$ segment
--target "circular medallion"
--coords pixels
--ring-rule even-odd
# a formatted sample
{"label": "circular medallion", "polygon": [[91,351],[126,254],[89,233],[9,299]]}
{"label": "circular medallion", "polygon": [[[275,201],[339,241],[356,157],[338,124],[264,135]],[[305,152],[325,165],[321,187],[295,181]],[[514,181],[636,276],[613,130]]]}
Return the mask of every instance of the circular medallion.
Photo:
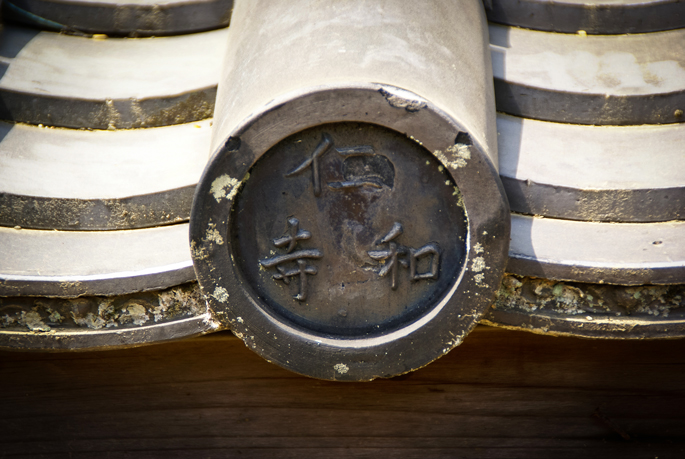
{"label": "circular medallion", "polygon": [[455,182],[436,158],[414,141],[383,127],[356,123],[336,123],[316,127],[293,135],[273,147],[252,167],[232,209],[230,238],[236,264],[247,284],[269,312],[292,324],[317,333],[345,336],[368,336],[387,333],[409,323],[428,311],[442,299],[461,272],[466,250],[467,223]]}

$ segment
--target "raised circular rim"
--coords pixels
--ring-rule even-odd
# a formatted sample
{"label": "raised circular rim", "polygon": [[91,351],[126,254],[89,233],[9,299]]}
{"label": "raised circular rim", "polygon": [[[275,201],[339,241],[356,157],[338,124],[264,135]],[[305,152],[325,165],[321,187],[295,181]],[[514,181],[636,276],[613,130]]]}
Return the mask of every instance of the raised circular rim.
{"label": "raised circular rim", "polygon": [[[446,148],[455,145],[458,133],[466,131],[459,122],[428,101],[406,90],[379,84],[321,85],[292,92],[270,102],[229,133],[228,139],[213,155],[197,187],[191,216],[190,243],[196,274],[215,317],[241,337],[248,346],[267,360],[296,372],[321,379],[354,381],[393,376],[420,368],[451,350],[473,329],[489,305],[502,277],[507,260],[510,221],[508,205],[495,167],[480,145],[473,143],[470,160],[464,161]],[[244,286],[240,271],[233,263],[229,239],[215,236],[229,234],[232,205],[242,182],[249,179],[249,170],[264,153],[281,140],[299,131],[322,124],[348,121],[376,124],[406,135],[420,144],[444,164],[461,192],[468,220],[466,253],[461,274],[443,299],[417,320],[388,334],[366,338],[339,337],[316,334],[296,327],[267,312],[251,294],[251,289]],[[479,266],[484,260],[487,267],[474,274],[471,265],[477,257]]]}

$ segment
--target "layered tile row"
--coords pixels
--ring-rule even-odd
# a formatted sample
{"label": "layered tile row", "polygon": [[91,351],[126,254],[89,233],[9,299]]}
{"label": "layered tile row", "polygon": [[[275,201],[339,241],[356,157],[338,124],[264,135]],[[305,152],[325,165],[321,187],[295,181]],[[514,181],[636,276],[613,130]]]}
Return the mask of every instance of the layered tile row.
{"label": "layered tile row", "polygon": [[[163,38],[109,38],[76,36],[10,26],[4,28],[1,49],[3,71],[0,81],[1,117],[9,122],[0,123],[0,209],[0,297],[34,296],[67,298],[88,295],[112,296],[161,289],[195,280],[195,276],[190,257],[187,225],[194,189],[208,158],[214,100],[226,39],[227,29]],[[75,6],[92,7],[88,2],[74,2]]]}
{"label": "layered tile row", "polygon": [[212,117],[217,83],[227,39],[227,29],[177,36],[153,38],[88,38],[6,25],[0,36],[0,119],[38,125],[94,129],[125,129],[182,124]]}
{"label": "layered tile row", "polygon": [[500,175],[513,212],[508,271],[494,304],[484,323],[537,332],[601,338],[671,338],[685,336],[685,305],[682,294],[685,276],[685,156],[682,151],[685,140],[685,3],[669,0],[646,2],[627,0],[592,2],[581,0],[544,1],[540,0],[492,0],[489,6],[490,34],[496,97]]}
{"label": "layered tile row", "polygon": [[162,2],[154,0],[5,0],[5,14],[15,20],[50,29],[86,33],[139,36],[180,34],[226,27],[229,23],[234,0],[166,0]]}
{"label": "layered tile row", "polygon": [[685,282],[685,221],[653,223],[606,223],[575,221],[513,214],[508,271],[519,275],[571,281],[629,285],[652,284],[672,284]]}
{"label": "layered tile row", "polygon": [[210,120],[194,123],[146,129],[107,131],[94,131],[39,127],[22,124],[0,123],[0,225],[39,229],[78,230],[108,230],[147,227],[188,221],[194,189],[207,161],[211,131]]}
{"label": "layered tile row", "polygon": [[497,109],[508,114],[529,118],[568,123],[598,125],[629,125],[678,123],[685,120],[685,29],[630,35],[595,35],[552,33],[490,24],[490,36]]}
{"label": "layered tile row", "polygon": [[547,122],[501,114],[497,118],[500,174],[513,212],[574,220],[618,222],[655,222],[685,219],[685,123],[633,126],[593,126]]}
{"label": "layered tile row", "polygon": [[[187,224],[180,224],[163,227],[125,231],[89,232],[71,232],[0,228],[0,236],[4,242],[0,250],[0,296],[36,295],[65,297],[85,295],[113,295],[165,287],[193,280],[194,276],[188,243]],[[513,214],[509,271],[521,275],[571,281],[629,285],[680,283],[685,279],[685,222],[649,223],[596,223],[534,217]]]}
{"label": "layered tile row", "polygon": [[589,34],[620,34],[653,32],[685,27],[685,4],[679,0],[553,0],[484,0],[488,20],[497,23],[531,29],[555,32],[572,33],[583,31]]}
{"label": "layered tile row", "polygon": [[158,289],[190,281],[195,278],[188,241],[188,223],[134,230],[112,231],[50,231],[0,227],[0,238],[3,242],[0,246],[0,296],[37,296],[73,297],[85,295],[117,295],[139,291]]}

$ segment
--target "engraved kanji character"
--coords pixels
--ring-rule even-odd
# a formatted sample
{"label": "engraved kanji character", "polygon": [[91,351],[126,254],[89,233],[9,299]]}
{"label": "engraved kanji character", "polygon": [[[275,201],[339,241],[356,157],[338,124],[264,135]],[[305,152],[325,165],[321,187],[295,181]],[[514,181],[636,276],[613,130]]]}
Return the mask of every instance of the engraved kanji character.
{"label": "engraved kanji character", "polygon": [[274,245],[279,248],[288,245],[287,252],[288,253],[292,252],[299,240],[308,240],[311,236],[311,232],[299,229],[299,219],[292,217],[287,220],[288,224],[287,234],[279,238],[273,240]]}
{"label": "engraved kanji character", "polygon": [[377,155],[372,146],[364,145],[351,147],[335,148],[339,155],[345,158],[343,162],[342,173],[345,180],[336,182],[329,182],[328,185],[331,189],[337,190],[341,190],[353,188],[370,187],[380,189],[385,185],[392,188],[394,183],[394,168],[389,160],[383,155]]}
{"label": "engraved kanji character", "polygon": [[324,155],[333,144],[331,137],[327,133],[323,133],[321,142],[317,146],[312,154],[304,162],[294,169],[286,174],[285,177],[290,177],[299,174],[311,166],[312,172],[312,178],[314,190],[314,195],[318,197],[321,192],[319,158]]}
{"label": "engraved kanji character", "polygon": [[[429,243],[417,249],[400,245],[393,241],[403,233],[403,228],[401,224],[396,222],[393,226],[389,233],[384,236],[379,242],[379,244],[388,244],[388,248],[383,250],[374,250],[366,252],[373,259],[385,262],[379,271],[379,276],[383,277],[390,273],[391,275],[391,288],[396,291],[397,288],[398,265],[409,268],[409,277],[411,281],[415,281],[423,279],[437,279],[439,271],[440,249],[437,243]],[[417,272],[418,260],[423,257],[431,256],[430,266],[428,271],[421,273]]]}
{"label": "engraved kanji character", "polygon": [[[413,282],[422,279],[438,279],[438,274],[440,253],[440,249],[438,245],[434,243],[429,243],[418,249],[409,248],[409,252],[410,258],[409,262],[410,278]],[[419,258],[424,256],[432,256],[429,271],[422,273],[417,273],[417,263]]]}
{"label": "engraved kanji character", "polygon": [[279,272],[272,277],[276,280],[283,280],[286,285],[289,285],[289,278],[295,276],[300,276],[300,281],[299,292],[293,297],[299,301],[306,301],[307,295],[307,275],[314,275],[318,273],[318,269],[314,266],[308,265],[305,260],[300,258],[296,260],[297,262],[297,268],[293,269],[287,270],[281,266],[276,267]]}
{"label": "engraved kanji character", "polygon": [[[317,259],[323,256],[321,252],[317,249],[312,249],[294,250],[299,240],[306,240],[311,237],[311,233],[307,231],[299,229],[299,220],[291,216],[288,220],[288,228],[285,235],[273,240],[273,245],[279,248],[287,245],[286,254],[280,255],[260,261],[260,264],[265,268],[270,268],[275,267],[278,272],[272,276],[274,280],[280,280],[289,286],[291,277],[298,276],[300,281],[298,294],[293,297],[299,301],[306,301],[307,295],[307,275],[315,275],[318,271],[316,267],[308,264],[305,260],[309,258]],[[297,263],[297,267],[288,269],[281,265],[294,261]]]}
{"label": "engraved kanji character", "polygon": [[384,250],[374,250],[366,252],[373,260],[385,261],[379,272],[379,276],[384,277],[390,272],[391,274],[391,288],[396,291],[397,285],[397,280],[398,262],[407,268],[407,261],[398,257],[407,253],[406,247],[399,246],[394,242],[390,242],[403,233],[402,225],[396,222],[393,226],[389,233],[384,236],[380,241],[381,244],[388,243],[388,249]]}

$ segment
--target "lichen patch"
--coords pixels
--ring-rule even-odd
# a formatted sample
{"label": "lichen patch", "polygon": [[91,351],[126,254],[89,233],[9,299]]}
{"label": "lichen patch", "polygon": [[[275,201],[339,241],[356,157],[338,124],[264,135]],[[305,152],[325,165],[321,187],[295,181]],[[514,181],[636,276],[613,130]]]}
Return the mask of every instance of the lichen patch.
{"label": "lichen patch", "polygon": [[101,329],[107,325],[107,322],[101,317],[97,316],[92,313],[88,313],[83,316],[73,315],[73,319],[75,323],[79,326],[97,330]]}
{"label": "lichen patch", "polygon": [[31,331],[50,331],[50,327],[44,323],[39,313],[35,311],[31,311],[23,314],[21,319],[27,328],[28,327]]}
{"label": "lichen patch", "polygon": [[485,269],[487,268],[485,261],[485,259],[481,256],[480,256],[473,259],[471,267],[471,271],[476,272],[474,273],[479,273]]}
{"label": "lichen patch", "polygon": [[237,193],[240,181],[231,177],[227,173],[213,180],[210,191],[218,203],[224,198],[231,200],[234,198]]}
{"label": "lichen patch", "polygon": [[205,247],[201,246],[200,246],[193,240],[190,244],[191,256],[192,254],[193,259],[199,260],[203,260],[207,258],[209,256]]}
{"label": "lichen patch", "polygon": [[220,286],[217,286],[211,296],[221,303],[225,303],[228,301],[229,295],[226,289]]}
{"label": "lichen patch", "polygon": [[224,245],[224,240],[220,233],[216,228],[216,225],[213,223],[209,223],[206,233],[206,240],[216,243],[218,245]]}
{"label": "lichen patch", "polygon": [[626,317],[635,318],[649,316],[668,317],[671,311],[677,311],[677,315],[682,315],[685,304],[685,285],[655,286],[649,285],[628,287],[610,285],[561,282],[551,280],[505,275],[500,288],[497,293],[494,310],[517,310],[527,313],[536,312],[540,314],[550,313],[570,316],[589,315],[603,317],[609,315],[615,318]]}
{"label": "lichen patch", "polygon": [[455,170],[467,166],[467,161],[471,159],[471,150],[469,145],[460,144],[456,144],[447,148],[444,153],[440,150],[434,150],[434,156],[447,167]]}
{"label": "lichen patch", "polygon": [[118,319],[120,323],[124,324],[129,322],[135,325],[139,326],[143,325],[150,320],[150,318],[147,313],[145,306],[136,302],[132,301],[126,304],[122,309]]}
{"label": "lichen patch", "polygon": [[141,292],[113,297],[46,298],[19,297],[10,299],[0,298],[0,329],[13,328],[23,328],[32,331],[65,331],[85,328],[93,330],[108,328],[128,328],[148,325],[153,319],[155,323],[171,321],[205,314],[207,310],[206,302],[202,299],[199,286],[194,283],[175,287],[167,290],[154,292]]}
{"label": "lichen patch", "polygon": [[490,286],[484,282],[485,276],[482,272],[478,274],[474,275],[474,280],[477,286],[481,287],[482,288],[487,288]]}
{"label": "lichen patch", "polygon": [[342,363],[337,363],[339,364],[335,364],[334,367],[335,371],[339,373],[340,374],[345,374],[349,371],[349,367],[346,364]]}

